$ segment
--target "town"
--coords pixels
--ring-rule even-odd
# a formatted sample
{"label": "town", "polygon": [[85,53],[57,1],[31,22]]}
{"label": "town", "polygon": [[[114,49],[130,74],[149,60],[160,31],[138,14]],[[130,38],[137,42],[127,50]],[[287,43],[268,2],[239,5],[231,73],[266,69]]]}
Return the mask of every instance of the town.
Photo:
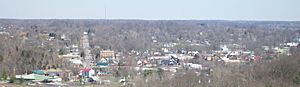
{"label": "town", "polygon": [[288,61],[295,61],[300,59],[289,60],[297,54],[298,56],[300,39],[299,34],[300,22],[276,22],[228,21],[153,21],[131,20],[113,20],[109,21],[101,20],[19,20],[1,19],[0,24],[0,50],[0,77],[0,85],[15,86],[89,86],[112,87],[120,86],[129,87],[167,87],[165,86],[178,87],[213,86],[220,84],[233,87],[244,84],[249,85],[253,79],[261,78],[265,79],[264,76],[256,75],[266,73],[263,69],[257,70],[258,65],[269,67],[273,63],[284,58]]}

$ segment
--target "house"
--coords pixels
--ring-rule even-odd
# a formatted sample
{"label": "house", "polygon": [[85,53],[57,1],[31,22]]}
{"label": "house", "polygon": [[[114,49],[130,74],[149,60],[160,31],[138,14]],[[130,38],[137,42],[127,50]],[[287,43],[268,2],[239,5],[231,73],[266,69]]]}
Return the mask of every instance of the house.
{"label": "house", "polygon": [[158,41],[156,40],[151,41],[154,43],[155,43]]}
{"label": "house", "polygon": [[154,56],[158,56],[163,55],[159,52],[154,52],[153,54]]}
{"label": "house", "polygon": [[223,52],[229,52],[229,47],[228,49],[226,45],[224,45],[220,47],[220,51]]}
{"label": "house", "polygon": [[83,63],[82,62],[80,59],[81,59],[80,55],[72,53],[68,53],[70,54],[63,55],[59,55],[59,58],[68,59],[71,63],[79,65]]}
{"label": "house", "polygon": [[289,42],[291,43],[286,43],[285,46],[290,47],[294,47],[298,45],[300,43],[294,42]]}
{"label": "house", "polygon": [[80,58],[80,55],[71,53],[68,54],[59,56],[61,58],[73,58],[71,59],[76,58]]}
{"label": "house", "polygon": [[188,54],[194,56],[195,55],[200,53],[197,51],[188,51]]}
{"label": "house", "polygon": [[178,53],[183,54],[187,54],[187,51],[183,49],[179,50],[178,49]]}
{"label": "house", "polygon": [[64,33],[60,38],[61,40],[65,40],[66,39],[66,35]]}
{"label": "house", "polygon": [[95,71],[91,68],[85,68],[81,70],[79,75],[83,76],[84,77],[92,77],[95,73]]}
{"label": "house", "polygon": [[79,51],[78,47],[79,49],[78,45],[73,44],[70,49],[70,52],[78,52]]}
{"label": "house", "polygon": [[64,76],[68,76],[66,77],[69,78],[71,73],[72,73],[71,70],[63,70],[58,68],[56,69],[51,69],[45,70],[46,74],[45,75],[56,79],[52,79],[52,81],[62,81],[62,78],[64,78]]}
{"label": "house", "polygon": [[172,66],[168,67],[161,67],[162,70],[170,72],[177,72],[177,70],[181,67],[175,66]]}
{"label": "house", "polygon": [[88,35],[88,32],[83,32],[84,35]]}
{"label": "house", "polygon": [[162,60],[161,63],[161,65],[167,65],[172,64],[170,60]]}
{"label": "house", "polygon": [[111,74],[108,61],[107,59],[102,58],[96,65],[96,66],[92,68],[95,70],[97,75],[107,75]]}
{"label": "house", "polygon": [[83,62],[79,59],[70,59],[68,60],[74,64],[81,65],[82,63]]}
{"label": "house", "polygon": [[266,51],[270,50],[269,46],[262,46],[262,48]]}
{"label": "house", "polygon": [[239,58],[240,52],[236,51],[232,51],[234,52],[230,52],[227,56],[227,58],[229,58],[231,60],[237,60],[241,58]]}
{"label": "house", "polygon": [[55,39],[56,35],[57,37],[56,33],[49,33],[49,36],[51,39]]}
{"label": "house", "polygon": [[214,59],[214,54],[204,54],[202,55],[205,60],[208,61],[213,61]]}
{"label": "house", "polygon": [[152,57],[148,57],[148,59],[169,59],[171,57],[167,56],[150,56]]}
{"label": "house", "polygon": [[180,65],[180,62],[178,58],[172,57],[166,60],[161,60],[160,66],[161,65]]}
{"label": "house", "polygon": [[142,60],[138,60],[137,63],[137,64],[141,66],[146,65],[149,63],[148,60],[144,59],[140,59]]}
{"label": "house", "polygon": [[55,69],[50,69],[44,70],[46,74],[46,75],[50,75],[50,76],[55,74],[55,76],[62,76],[63,73],[67,73],[72,71],[70,70],[63,70],[59,68]]}
{"label": "house", "polygon": [[161,50],[165,53],[169,52],[169,49],[167,48],[161,48]]}
{"label": "house", "polygon": [[108,63],[107,59],[103,59],[105,58],[101,59],[96,65],[98,67],[108,67],[109,64]]}
{"label": "house", "polygon": [[193,56],[181,54],[178,54],[177,57],[174,57],[179,59],[182,60],[186,60],[193,59],[195,57]]}
{"label": "house", "polygon": [[164,43],[163,46],[164,47],[170,48],[175,46],[177,44],[175,43]]}
{"label": "house", "polygon": [[231,52],[230,52],[224,55],[220,55],[220,59],[225,62],[234,63],[240,63],[241,61],[241,57],[240,59],[241,52],[237,51],[233,51]]}
{"label": "house", "polygon": [[184,66],[188,66],[189,68],[196,69],[202,69],[202,65],[200,64],[187,63],[183,63]]}
{"label": "house", "polygon": [[221,60],[225,62],[234,63],[240,63],[242,61],[240,60],[233,60],[225,57],[221,57]]}

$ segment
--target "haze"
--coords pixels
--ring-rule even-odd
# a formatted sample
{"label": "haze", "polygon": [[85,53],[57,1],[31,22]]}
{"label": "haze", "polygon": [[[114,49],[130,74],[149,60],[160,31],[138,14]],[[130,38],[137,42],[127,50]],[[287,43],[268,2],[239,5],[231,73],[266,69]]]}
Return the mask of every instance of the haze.
{"label": "haze", "polygon": [[288,21],[300,21],[300,15],[299,6],[300,0],[0,0],[0,12],[1,10],[0,18],[6,18],[29,19],[135,19],[158,20],[265,20]]}

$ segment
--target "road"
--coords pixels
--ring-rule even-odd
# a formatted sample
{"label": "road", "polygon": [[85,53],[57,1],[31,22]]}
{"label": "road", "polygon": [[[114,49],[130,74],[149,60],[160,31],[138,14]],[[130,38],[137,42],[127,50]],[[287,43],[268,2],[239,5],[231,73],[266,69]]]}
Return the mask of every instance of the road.
{"label": "road", "polygon": [[83,60],[83,66],[86,67],[90,67],[90,69],[93,64],[92,61],[93,63],[93,58],[92,57],[89,43],[88,36],[87,34],[84,34],[83,39],[83,50],[85,54],[85,58],[81,60]]}

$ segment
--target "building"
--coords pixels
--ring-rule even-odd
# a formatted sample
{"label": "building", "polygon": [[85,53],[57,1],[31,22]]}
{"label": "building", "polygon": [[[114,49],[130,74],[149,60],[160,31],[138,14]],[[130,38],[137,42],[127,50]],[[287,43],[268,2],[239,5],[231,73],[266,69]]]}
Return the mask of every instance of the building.
{"label": "building", "polygon": [[115,52],[110,50],[102,50],[104,51],[100,51],[100,58],[111,58],[115,59]]}
{"label": "building", "polygon": [[83,76],[84,77],[92,77],[95,73],[95,71],[91,68],[85,68],[81,70],[79,75]]}

